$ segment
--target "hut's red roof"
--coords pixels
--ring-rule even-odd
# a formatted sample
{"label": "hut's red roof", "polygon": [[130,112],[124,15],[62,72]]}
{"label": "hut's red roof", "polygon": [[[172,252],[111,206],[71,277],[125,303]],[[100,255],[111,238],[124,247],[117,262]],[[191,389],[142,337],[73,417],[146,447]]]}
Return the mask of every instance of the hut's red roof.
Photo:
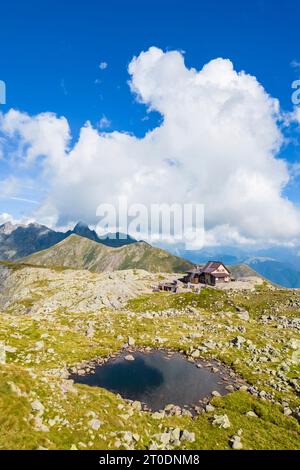
{"label": "hut's red roof", "polygon": [[221,262],[213,261],[211,261],[207,263],[202,270],[203,273],[211,274],[213,271],[217,270],[220,266],[221,265],[229,272],[225,265]]}

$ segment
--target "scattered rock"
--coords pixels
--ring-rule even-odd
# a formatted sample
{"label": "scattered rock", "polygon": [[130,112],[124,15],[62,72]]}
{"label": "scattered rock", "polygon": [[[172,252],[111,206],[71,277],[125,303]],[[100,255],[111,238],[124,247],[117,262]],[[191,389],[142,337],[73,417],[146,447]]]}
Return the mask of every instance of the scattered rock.
{"label": "scattered rock", "polygon": [[168,341],[167,340],[166,338],[161,338],[163,337],[156,336],[154,339],[154,341],[158,342],[159,344],[163,344]]}
{"label": "scattered rock", "polygon": [[194,432],[190,432],[186,430],[184,430],[181,435],[180,440],[183,441],[194,442],[195,440],[195,434]]}
{"label": "scattered rock", "polygon": [[143,410],[142,409],[142,405],[140,401],[135,401],[133,402],[132,402],[131,406],[134,410],[139,411]]}
{"label": "scattered rock", "polygon": [[127,361],[134,361],[135,359],[133,355],[129,354],[130,355],[127,355],[123,358]]}
{"label": "scattered rock", "polygon": [[87,329],[86,334],[88,338],[93,338],[95,334],[95,331],[93,325],[89,325]]}
{"label": "scattered rock", "polygon": [[246,342],[246,339],[245,338],[241,336],[238,336],[234,338],[231,342],[233,345],[239,349],[243,346],[242,345]]}
{"label": "scattered rock", "polygon": [[300,349],[300,340],[295,338],[290,340],[289,345],[292,348],[290,349],[296,350]]}
{"label": "scattered rock", "polygon": [[152,413],[152,418],[155,419],[163,419],[165,415],[165,413],[163,412],[156,412]]}
{"label": "scattered rock", "polygon": [[42,339],[41,341],[37,341],[35,344],[35,349],[36,351],[40,351],[40,350],[44,349],[44,342]]}
{"label": "scattered rock", "polygon": [[18,396],[21,397],[21,396],[25,397],[28,395],[24,392],[22,392],[22,390],[13,382],[7,382],[11,389],[13,393],[14,393]]}
{"label": "scattered rock", "polygon": [[101,426],[102,422],[98,419],[96,418],[91,419],[88,423],[90,428],[91,427],[93,430],[98,431]]}
{"label": "scattered rock", "polygon": [[6,364],[6,353],[5,346],[3,342],[0,342],[0,364]]}
{"label": "scattered rock", "polygon": [[151,442],[148,448],[148,450],[158,450],[158,446],[156,442]]}
{"label": "scattered rock", "polygon": [[231,424],[227,415],[225,414],[223,415],[214,415],[214,418],[212,424],[220,428],[226,429],[230,428]]}
{"label": "scattered rock", "polygon": [[244,414],[249,417],[253,417],[258,418],[258,416],[255,412],[251,411],[249,411]]}
{"label": "scattered rock", "polygon": [[191,357],[195,358],[199,358],[200,356],[200,351],[197,349],[193,351],[192,350]]}
{"label": "scattered rock", "polygon": [[216,409],[215,408],[213,405],[209,404],[205,406],[205,410],[207,413],[212,412]]}
{"label": "scattered rock", "polygon": [[161,443],[165,445],[170,443],[171,433],[167,432],[160,434],[160,439]]}
{"label": "scattered rock", "polygon": [[36,400],[31,403],[32,410],[37,412],[41,415],[43,414],[45,409],[43,405],[39,400]]}
{"label": "scattered rock", "polygon": [[217,345],[216,344],[214,341],[210,340],[209,340],[205,342],[204,341],[204,346],[209,349],[215,349]]}
{"label": "scattered rock", "polygon": [[49,432],[49,428],[44,424],[41,418],[42,417],[36,416],[34,419],[34,427],[36,431],[47,432]]}
{"label": "scattered rock", "polygon": [[291,416],[293,412],[292,411],[289,407],[284,407],[283,412],[285,416]]}
{"label": "scattered rock", "polygon": [[133,439],[133,434],[129,431],[125,431],[123,434],[123,438],[127,443],[131,443]]}
{"label": "scattered rock", "polygon": [[238,316],[241,320],[245,321],[249,321],[250,318],[249,313],[248,311],[244,310],[241,309],[238,314]]}
{"label": "scattered rock", "polygon": [[243,449],[243,445],[241,441],[241,437],[239,435],[235,435],[231,437],[230,442],[232,449],[236,450],[240,450]]}
{"label": "scattered rock", "polygon": [[132,347],[133,346],[135,345],[135,341],[134,338],[130,337],[128,337],[128,345]]}
{"label": "scattered rock", "polygon": [[17,350],[17,348],[7,345],[5,345],[4,348],[5,351],[11,353],[15,353]]}
{"label": "scattered rock", "polygon": [[171,440],[172,442],[177,444],[177,443],[179,444],[181,432],[179,428],[176,428],[171,431]]}

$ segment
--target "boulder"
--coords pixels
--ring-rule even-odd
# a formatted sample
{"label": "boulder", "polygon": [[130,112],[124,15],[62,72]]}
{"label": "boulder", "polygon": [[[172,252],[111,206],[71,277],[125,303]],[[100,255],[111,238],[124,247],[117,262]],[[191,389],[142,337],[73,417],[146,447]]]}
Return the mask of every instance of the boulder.
{"label": "boulder", "polygon": [[246,339],[245,338],[241,336],[238,336],[233,339],[232,338],[231,344],[232,342],[233,346],[237,347],[239,350],[242,346],[246,341]]}
{"label": "boulder", "polygon": [[123,358],[127,361],[134,361],[135,360],[133,355],[129,354],[130,355],[127,355]]}
{"label": "boulder", "polygon": [[215,408],[213,405],[209,404],[208,403],[205,407],[205,410],[207,413],[212,412],[216,409]]}
{"label": "boulder", "polygon": [[195,358],[199,358],[200,356],[200,351],[196,349],[197,350],[192,351],[191,356],[191,357]]}
{"label": "boulder", "polygon": [[34,400],[31,404],[32,410],[37,412],[41,415],[43,414],[45,409],[42,403],[38,400]]}
{"label": "boulder", "polygon": [[232,449],[236,450],[240,450],[243,449],[243,445],[241,441],[241,437],[237,435],[235,435],[231,437],[230,442]]}
{"label": "boulder", "polygon": [[248,311],[244,310],[241,309],[238,314],[238,316],[241,320],[245,321],[249,321],[250,318],[249,313]]}
{"label": "boulder", "polygon": [[160,420],[158,419],[163,419],[165,415],[165,413],[163,412],[156,412],[152,413],[152,418],[155,419]]}
{"label": "boulder", "polygon": [[135,345],[135,341],[134,338],[130,337],[128,337],[128,345],[132,347],[133,346]]}
{"label": "boulder", "polygon": [[160,435],[160,442],[165,445],[169,444],[171,437],[171,433],[169,432],[165,432]]}
{"label": "boulder", "polygon": [[182,433],[180,440],[183,441],[194,442],[195,440],[195,434],[194,432],[190,432],[186,430],[185,429]]}
{"label": "boulder", "polygon": [[35,344],[35,349],[36,351],[40,351],[40,350],[44,349],[44,342],[42,339],[41,341],[37,341]]}
{"label": "boulder", "polygon": [[246,412],[245,415],[249,417],[254,417],[258,418],[258,415],[254,412],[250,410],[251,411]]}
{"label": "boulder", "polygon": [[0,364],[6,364],[6,352],[5,347],[3,343],[4,342],[0,342]]}
{"label": "boulder", "polygon": [[226,429],[230,428],[231,424],[227,415],[225,414],[223,415],[214,415],[214,418],[212,424],[220,428]]}
{"label": "boulder", "polygon": [[88,423],[89,427],[94,430],[97,431],[98,431],[101,425],[102,424],[100,420],[96,418],[91,419]]}

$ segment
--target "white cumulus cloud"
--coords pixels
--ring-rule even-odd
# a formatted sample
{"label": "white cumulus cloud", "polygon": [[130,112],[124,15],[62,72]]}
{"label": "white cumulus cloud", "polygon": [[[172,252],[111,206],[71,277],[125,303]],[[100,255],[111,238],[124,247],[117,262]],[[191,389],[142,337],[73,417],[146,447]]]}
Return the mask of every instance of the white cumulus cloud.
{"label": "white cumulus cloud", "polygon": [[146,204],[195,202],[205,204],[205,218],[208,243],[243,243],[255,240],[262,242],[283,242],[300,239],[300,215],[293,203],[283,196],[283,191],[290,179],[287,163],[278,157],[284,139],[277,122],[280,114],[278,101],[269,96],[256,78],[244,72],[237,72],[230,60],[218,58],[208,63],[199,71],[185,67],[183,55],[179,51],[164,52],[154,46],[133,59],[129,65],[130,86],[137,99],[162,115],[162,124],[141,138],[121,132],[100,132],[88,123],[82,128],[77,142],[70,148],[70,132],[67,120],[48,113],[32,117],[13,109],[1,117],[0,128],[5,140],[18,139],[17,158],[31,163],[42,156],[43,172],[51,189],[50,194],[36,213],[37,218],[63,224],[80,219],[93,223],[97,221],[95,215],[98,204],[116,201],[119,196],[127,195],[129,202]]}

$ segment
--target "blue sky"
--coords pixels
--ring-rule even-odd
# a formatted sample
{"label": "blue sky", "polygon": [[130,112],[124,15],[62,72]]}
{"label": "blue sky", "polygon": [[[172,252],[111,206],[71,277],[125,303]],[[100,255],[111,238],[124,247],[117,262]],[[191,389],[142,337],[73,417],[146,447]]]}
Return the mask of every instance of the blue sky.
{"label": "blue sky", "polygon": [[[130,132],[139,138],[162,122],[162,115],[156,111],[148,113],[146,104],[137,102],[128,85],[129,76],[127,69],[131,59],[155,45],[164,51],[183,50],[186,67],[199,70],[212,59],[220,57],[230,59],[237,71],[244,70],[255,77],[272,97],[279,99],[282,109],[287,112],[293,111],[291,99],[293,81],[300,78],[300,55],[299,2],[292,0],[281,2],[269,0],[240,1],[202,0],[150,0],[71,1],[29,0],[25,2],[13,0],[1,4],[0,55],[0,79],[5,81],[7,86],[7,104],[0,106],[0,111],[5,113],[12,108],[34,115],[44,112],[52,112],[67,118],[75,142],[84,123],[89,120],[94,127],[99,127],[100,119],[106,117],[106,131],[116,130]],[[284,131],[291,140],[290,144],[285,144],[279,154],[290,163],[297,163],[299,159],[299,136],[295,125]],[[32,210],[31,202],[0,198],[0,212],[7,212],[17,216],[28,213]],[[24,183],[22,198],[37,201],[43,198],[44,185],[32,188]],[[0,161],[0,180],[22,173],[24,179],[24,170]],[[283,193],[297,205],[300,201],[297,179],[287,185]],[[39,177],[39,166],[28,168],[28,177]],[[106,68],[98,66],[102,63],[107,64]]]}
{"label": "blue sky", "polygon": [[[154,45],[165,50],[185,50],[186,65],[199,69],[213,57],[231,58],[237,70],[243,69],[257,77],[271,95],[279,98],[283,107],[287,109],[291,108],[291,84],[300,74],[289,65],[294,60],[300,60],[299,2],[292,0],[280,2],[270,0],[262,1],[214,0],[206,1],[182,0],[112,0],[108,2],[92,0],[74,0],[71,7],[68,1],[20,1],[12,0],[1,4],[0,55],[1,79],[6,81],[8,89],[7,108],[14,107],[33,114],[51,110],[69,119],[75,135],[86,120],[97,122],[102,114],[109,116],[115,128],[143,134],[152,123],[141,121],[146,109],[136,105],[127,85],[127,67],[132,57]],[[106,72],[98,69],[101,61],[109,63]],[[101,80],[101,84],[95,85],[96,79]]]}

